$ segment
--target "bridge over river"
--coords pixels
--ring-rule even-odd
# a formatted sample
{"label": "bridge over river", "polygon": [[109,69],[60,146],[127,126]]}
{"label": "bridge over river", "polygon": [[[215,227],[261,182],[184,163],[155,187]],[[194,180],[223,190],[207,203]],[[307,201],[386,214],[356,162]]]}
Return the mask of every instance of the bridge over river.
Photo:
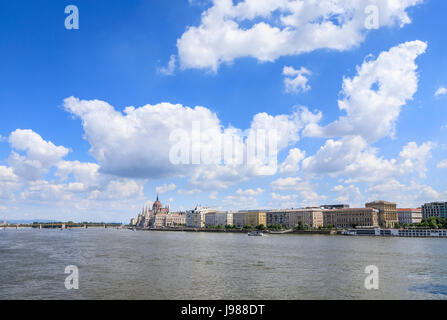
{"label": "bridge over river", "polygon": [[71,224],[55,222],[56,223],[44,223],[22,224],[6,224],[0,225],[0,228],[13,228],[17,229],[22,228],[47,229],[72,229],[103,228],[111,228],[120,229],[124,227],[124,225],[113,223],[77,223]]}

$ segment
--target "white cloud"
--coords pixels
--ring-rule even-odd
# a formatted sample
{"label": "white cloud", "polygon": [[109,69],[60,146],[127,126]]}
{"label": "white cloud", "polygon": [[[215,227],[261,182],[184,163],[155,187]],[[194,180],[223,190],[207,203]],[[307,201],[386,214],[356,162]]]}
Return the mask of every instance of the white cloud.
{"label": "white cloud", "polygon": [[[243,158],[247,151],[247,140],[256,139],[258,132],[264,132],[269,140],[274,138],[268,134],[273,130],[276,132],[277,153],[300,140],[299,131],[310,123],[319,121],[322,113],[314,114],[305,108],[296,109],[292,114],[274,116],[264,113],[259,113],[254,116],[249,129],[245,130],[232,127],[224,128],[215,113],[204,107],[191,108],[167,103],[148,105],[138,108],[128,107],[121,113],[105,102],[96,100],[86,101],[71,97],[66,99],[64,103],[65,109],[82,119],[85,135],[91,146],[90,152],[98,162],[102,172],[128,178],[163,178],[176,176],[189,178],[191,184],[210,189],[225,188],[235,183],[260,174],[276,174],[276,168],[271,172],[265,171],[265,163],[259,161],[251,163],[233,163],[207,164],[202,162],[198,165],[173,164],[169,157],[171,148],[174,144],[169,138],[172,132],[182,130],[182,137],[186,137],[185,144],[191,146],[198,141],[192,139],[192,128],[194,123],[199,123],[201,131],[200,145],[203,154],[224,154],[220,142],[229,137],[234,138],[235,154]],[[266,151],[266,145],[255,145],[261,151]],[[278,154],[272,154],[273,158]]]}
{"label": "white cloud", "polygon": [[398,157],[394,159],[387,160],[377,155],[378,149],[369,146],[364,139],[358,136],[346,137],[336,141],[331,139],[327,140],[324,146],[322,146],[316,154],[303,160],[302,165],[304,172],[320,174],[328,174],[333,177],[339,176],[348,177],[345,183],[350,183],[362,181],[369,182],[379,181],[389,177],[417,173],[420,178],[425,178],[427,160],[431,158],[431,151],[436,145],[431,142],[426,142],[418,146],[415,142],[411,142],[404,146]]}
{"label": "white cloud", "polygon": [[226,197],[222,200],[223,206],[224,204],[225,208],[232,209],[250,209],[257,208],[260,206],[259,205],[256,198],[251,196],[235,196],[231,195]]}
{"label": "white cloud", "polygon": [[117,201],[125,199],[139,199],[143,197],[143,187],[146,181],[144,180],[135,180],[123,178],[118,178],[108,175],[100,174],[98,165],[90,163],[82,163],[78,161],[63,161],[57,166],[55,175],[60,177],[61,181],[57,182],[44,180],[36,180],[28,182],[20,194],[22,200],[50,201],[55,203],[67,201],[80,202],[87,200],[112,200]]}
{"label": "white cloud", "polygon": [[393,137],[395,132],[395,125],[402,107],[408,100],[412,99],[418,87],[417,65],[415,63],[415,59],[426,50],[427,44],[421,41],[414,41],[404,43],[392,48],[388,51],[382,52],[376,60],[365,60],[361,66],[357,68],[357,75],[353,78],[344,78],[343,83],[343,99],[338,101],[339,109],[346,112],[347,116],[343,116],[323,128],[314,123],[310,124],[302,133],[307,136],[320,137],[334,137],[358,135],[369,143],[375,142],[387,136]]}
{"label": "white cloud", "polygon": [[436,97],[437,97],[447,94],[447,88],[441,86],[441,87],[438,88],[434,95]]}
{"label": "white cloud", "polygon": [[90,199],[94,199],[107,200],[116,199],[143,198],[143,188],[144,182],[140,181],[136,181],[131,179],[114,179],[109,182],[102,190],[96,190],[91,194]]}
{"label": "white cloud", "polygon": [[345,186],[341,185],[337,185],[331,189],[331,191],[336,193],[339,195],[333,200],[337,203],[342,204],[348,204],[359,207],[362,207],[365,201],[363,200],[365,200],[364,196],[358,187],[354,185]]}
{"label": "white cloud", "polygon": [[[332,49],[341,51],[350,49],[358,45],[364,40],[366,32],[365,21],[368,17],[364,9],[371,4],[371,0],[345,1],[322,0],[318,1],[308,0],[250,0],[240,1],[234,4],[232,0],[214,0],[213,6],[202,13],[201,25],[197,26],[189,26],[177,42],[178,54],[182,68],[191,68],[210,69],[216,71],[221,63],[231,63],[236,59],[242,57],[252,57],[261,62],[274,61],[284,55],[296,55],[324,48]],[[377,5],[380,13],[380,27],[397,25],[402,26],[411,22],[405,10],[424,1],[422,0],[377,0],[372,3]]]}
{"label": "white cloud", "polygon": [[182,195],[192,195],[200,193],[202,193],[202,190],[200,189],[179,189],[177,192]]}
{"label": "white cloud", "polygon": [[425,178],[427,169],[427,162],[431,157],[431,150],[436,147],[436,144],[432,142],[427,142],[419,146],[414,142],[410,142],[405,146],[403,148],[399,155],[397,163],[399,167],[400,173],[416,172],[420,178]]}
{"label": "white cloud", "polygon": [[255,196],[260,194],[264,192],[264,189],[260,188],[255,188],[257,189],[249,189],[243,190],[244,189],[239,189],[235,192],[239,195],[244,195]]}
{"label": "white cloud", "polygon": [[331,177],[345,177],[345,183],[353,183],[362,181],[371,183],[392,177],[415,174],[420,178],[424,178],[427,170],[427,162],[431,155],[431,150],[437,145],[429,141],[419,145],[414,142],[410,142],[406,145],[395,159],[385,159],[379,155],[379,150],[370,145],[383,137],[394,135],[395,127],[401,108],[408,100],[412,98],[417,89],[416,57],[425,51],[427,45],[419,40],[398,45],[386,52],[382,52],[376,60],[366,60],[357,70],[357,75],[353,78],[344,78],[343,83],[343,93],[345,97],[339,101],[339,108],[347,112],[347,116],[343,116],[323,128],[314,122],[310,123],[303,131],[303,135],[314,137],[341,137],[337,139],[328,139],[322,147],[313,155],[306,158],[302,161],[302,169],[303,173],[320,174],[327,174]]}
{"label": "white cloud", "polygon": [[210,199],[214,200],[217,199],[218,193],[219,192],[214,191],[210,193],[209,198]]}
{"label": "white cloud", "polygon": [[437,168],[443,169],[447,169],[447,159],[441,161],[437,164]]}
{"label": "white cloud", "polygon": [[171,55],[167,67],[162,67],[158,69],[158,72],[165,75],[173,75],[176,67],[176,61],[177,63],[176,57],[175,55]]}
{"label": "white cloud", "polygon": [[11,168],[4,166],[0,166],[0,181],[3,182],[16,182],[18,181],[18,177],[17,176]]}
{"label": "white cloud", "polygon": [[155,105],[147,105],[140,108],[128,107],[121,113],[105,102],[97,100],[86,101],[71,97],[64,100],[64,105],[66,110],[82,119],[85,135],[91,146],[90,152],[99,163],[103,172],[126,177],[138,177],[157,178],[178,175],[185,173],[185,167],[181,165],[174,165],[169,160],[169,153],[172,144],[169,140],[170,134],[176,129],[182,128],[187,132],[191,132],[193,121],[200,122],[202,132],[220,133],[220,124],[216,115],[209,110],[203,107],[190,108],[168,103],[163,103]]}
{"label": "white cloud", "polygon": [[293,201],[298,197],[295,195],[283,195],[273,192],[271,193],[271,197],[273,200],[280,201]]}
{"label": "white cloud", "polygon": [[280,172],[286,174],[292,174],[296,173],[299,169],[300,167],[300,163],[305,157],[306,152],[301,150],[297,148],[294,148],[289,150],[289,154],[286,159],[281,165],[280,168]]}
{"label": "white cloud", "polygon": [[394,179],[380,184],[378,184],[368,188],[369,200],[378,199],[388,199],[398,204],[398,207],[419,207],[423,204],[429,202],[444,200],[447,195],[447,192],[441,193],[426,185],[412,181],[410,185],[406,185]]}
{"label": "white cloud", "polygon": [[166,185],[168,184],[165,184],[161,186],[157,186],[156,189],[156,193],[161,194],[163,194],[167,192],[172,191],[176,189],[176,185],[172,183],[173,184]]}
{"label": "white cloud", "polygon": [[285,90],[288,93],[292,93],[305,92],[311,89],[308,83],[308,79],[306,76],[312,75],[310,71],[303,67],[298,70],[294,69],[295,68],[286,65],[283,69],[283,75],[285,76],[284,80]]}
{"label": "white cloud", "polygon": [[61,161],[57,164],[57,168],[55,172],[55,176],[59,177],[63,181],[72,180],[83,183],[90,186],[95,186],[100,183],[109,178],[99,173],[100,168],[98,164],[94,163],[75,161]]}
{"label": "white cloud", "polygon": [[309,181],[305,181],[298,177],[289,177],[285,178],[280,178],[272,182],[271,186],[273,190],[288,191],[292,191],[297,192],[300,197],[300,205],[318,205],[318,202],[327,198],[327,197],[323,195],[319,195],[315,190],[316,186],[312,185]]}
{"label": "white cloud", "polygon": [[14,191],[18,190],[21,186],[21,184],[19,180],[19,178],[10,167],[2,166],[0,166],[0,198],[3,199],[12,199],[14,196]]}
{"label": "white cloud", "polygon": [[62,146],[56,146],[50,141],[43,140],[41,136],[31,130],[24,130],[18,129],[10,134],[9,139],[12,148],[16,150],[25,152],[24,157],[13,150],[8,160],[9,165],[13,168],[15,174],[28,180],[38,180],[45,174],[64,157],[69,153],[69,149]]}
{"label": "white cloud", "polygon": [[[90,210],[94,207],[98,208],[98,204],[91,201],[95,200],[108,200],[111,207],[117,207],[117,201],[141,198],[143,193],[143,186],[146,181],[141,179],[137,181],[126,178],[116,177],[100,172],[100,165],[93,163],[85,163],[78,161],[67,161],[62,159],[68,154],[69,149],[62,146],[55,146],[51,141],[46,141],[38,134],[31,130],[22,130],[18,129],[10,134],[9,141],[12,149],[23,152],[24,156],[12,151],[8,159],[9,166],[0,166],[0,198],[5,198],[11,201],[16,200],[16,195],[20,195],[20,203],[25,204],[30,201],[51,202],[53,207],[77,208],[83,210]],[[49,177],[45,180],[43,176],[49,172],[53,170],[53,178]]]}

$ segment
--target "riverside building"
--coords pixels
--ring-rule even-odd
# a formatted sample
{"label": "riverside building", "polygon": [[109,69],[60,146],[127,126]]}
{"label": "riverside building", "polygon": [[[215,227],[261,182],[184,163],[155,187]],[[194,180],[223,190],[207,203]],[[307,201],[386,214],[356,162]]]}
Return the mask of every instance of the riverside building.
{"label": "riverside building", "polygon": [[192,210],[187,211],[186,216],[186,223],[187,227],[202,228],[206,227],[205,226],[205,222],[206,216],[208,214],[215,214],[216,210],[206,207],[204,207],[196,206],[196,208]]}
{"label": "riverside building", "polygon": [[289,229],[293,228],[301,222],[302,226],[306,225],[311,228],[317,228],[323,225],[323,210],[320,208],[303,208],[299,209],[294,209],[274,210],[267,212],[267,225],[278,224],[282,225],[284,228]]}
{"label": "riverside building", "polygon": [[216,226],[220,226],[224,227],[227,225],[233,226],[233,213],[222,211],[216,211],[218,212],[213,212],[205,214],[205,227]]}
{"label": "riverside building", "polygon": [[224,226],[228,225],[229,226],[233,226],[233,213],[231,212],[217,212],[215,216],[216,221],[216,225],[220,225]]}
{"label": "riverside building", "polygon": [[398,220],[400,225],[411,224],[416,224],[421,223],[422,219],[422,209],[420,208],[399,208],[397,209],[398,215]]}
{"label": "riverside building", "polygon": [[350,205],[348,204],[337,204],[333,205],[322,205],[321,208],[324,209],[345,209],[350,207]]}
{"label": "riverside building", "polygon": [[234,226],[239,227],[243,227],[246,225],[246,221],[245,212],[240,211],[238,212],[233,213],[233,222]]}
{"label": "riverside building", "polygon": [[157,200],[153,203],[151,210],[149,207],[145,206],[141,214],[139,214],[137,218],[131,220],[131,224],[143,228],[160,228],[180,226],[186,224],[186,214],[182,212],[170,212],[169,205],[164,208],[157,195]]}
{"label": "riverside building", "polygon": [[245,225],[247,225],[255,227],[261,225],[267,226],[267,215],[265,211],[251,210],[247,210],[249,211],[242,211],[245,215]]}
{"label": "riverside building", "polygon": [[396,204],[391,202],[381,200],[376,201],[367,203],[366,202],[365,207],[370,208],[374,208],[379,210],[379,226],[386,229],[390,228],[394,228],[394,227],[398,222],[398,218]]}
{"label": "riverside building", "polygon": [[427,218],[434,217],[447,218],[447,202],[433,202],[431,203],[427,203],[422,206],[422,216],[425,220]]}
{"label": "riverside building", "polygon": [[379,210],[374,208],[347,208],[343,209],[335,209],[327,210],[323,211],[323,223],[325,227],[331,225],[337,228],[367,227],[375,228],[379,227]]}

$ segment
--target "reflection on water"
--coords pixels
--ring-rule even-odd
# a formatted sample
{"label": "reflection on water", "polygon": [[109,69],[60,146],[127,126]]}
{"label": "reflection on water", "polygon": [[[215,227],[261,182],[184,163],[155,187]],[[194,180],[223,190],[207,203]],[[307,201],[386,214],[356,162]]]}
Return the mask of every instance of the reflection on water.
{"label": "reflection on water", "polygon": [[446,295],[447,297],[447,286],[445,285],[440,285],[426,284],[428,285],[424,285],[416,286],[412,287],[411,290],[423,292],[433,294]]}
{"label": "reflection on water", "polygon": [[[125,230],[104,229],[56,230],[33,230],[24,229],[0,231],[0,299],[382,299],[447,299],[447,282],[445,271],[447,266],[446,239],[389,238],[328,236],[275,235],[263,237],[251,237],[241,234],[158,232],[136,232]],[[375,292],[364,289],[365,267],[369,265],[375,265],[379,267],[380,289]],[[80,277],[79,290],[65,290],[64,281],[67,276],[64,272],[66,265],[78,265]]]}

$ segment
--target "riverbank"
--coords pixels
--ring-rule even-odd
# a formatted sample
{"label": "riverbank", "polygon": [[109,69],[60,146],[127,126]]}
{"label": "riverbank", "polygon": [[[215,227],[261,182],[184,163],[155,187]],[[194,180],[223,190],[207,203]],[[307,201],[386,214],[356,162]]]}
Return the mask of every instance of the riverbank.
{"label": "riverbank", "polygon": [[[340,235],[344,236],[373,237],[400,237],[411,238],[415,237],[424,238],[447,238],[447,230],[440,229],[436,230],[424,229],[377,229],[360,229],[338,230],[331,229],[329,230],[291,230],[293,229],[279,231],[269,230],[264,230],[263,234],[276,235],[292,234],[297,235],[322,235],[333,236]],[[200,228],[190,228],[186,227],[172,228],[137,228],[127,227],[131,230],[146,231],[153,231],[188,232],[197,232],[220,233],[248,233],[257,229],[222,229]]]}
{"label": "riverbank", "polygon": [[[143,231],[157,231],[161,232],[165,231],[176,232],[199,232],[222,233],[247,233],[256,229],[222,229],[200,228],[181,227],[179,228],[136,228],[128,227],[132,230]],[[334,235],[341,234],[341,231],[335,230],[290,230],[274,231],[264,230],[263,233],[275,235],[278,234],[294,234],[311,235],[315,234],[322,235]]]}

